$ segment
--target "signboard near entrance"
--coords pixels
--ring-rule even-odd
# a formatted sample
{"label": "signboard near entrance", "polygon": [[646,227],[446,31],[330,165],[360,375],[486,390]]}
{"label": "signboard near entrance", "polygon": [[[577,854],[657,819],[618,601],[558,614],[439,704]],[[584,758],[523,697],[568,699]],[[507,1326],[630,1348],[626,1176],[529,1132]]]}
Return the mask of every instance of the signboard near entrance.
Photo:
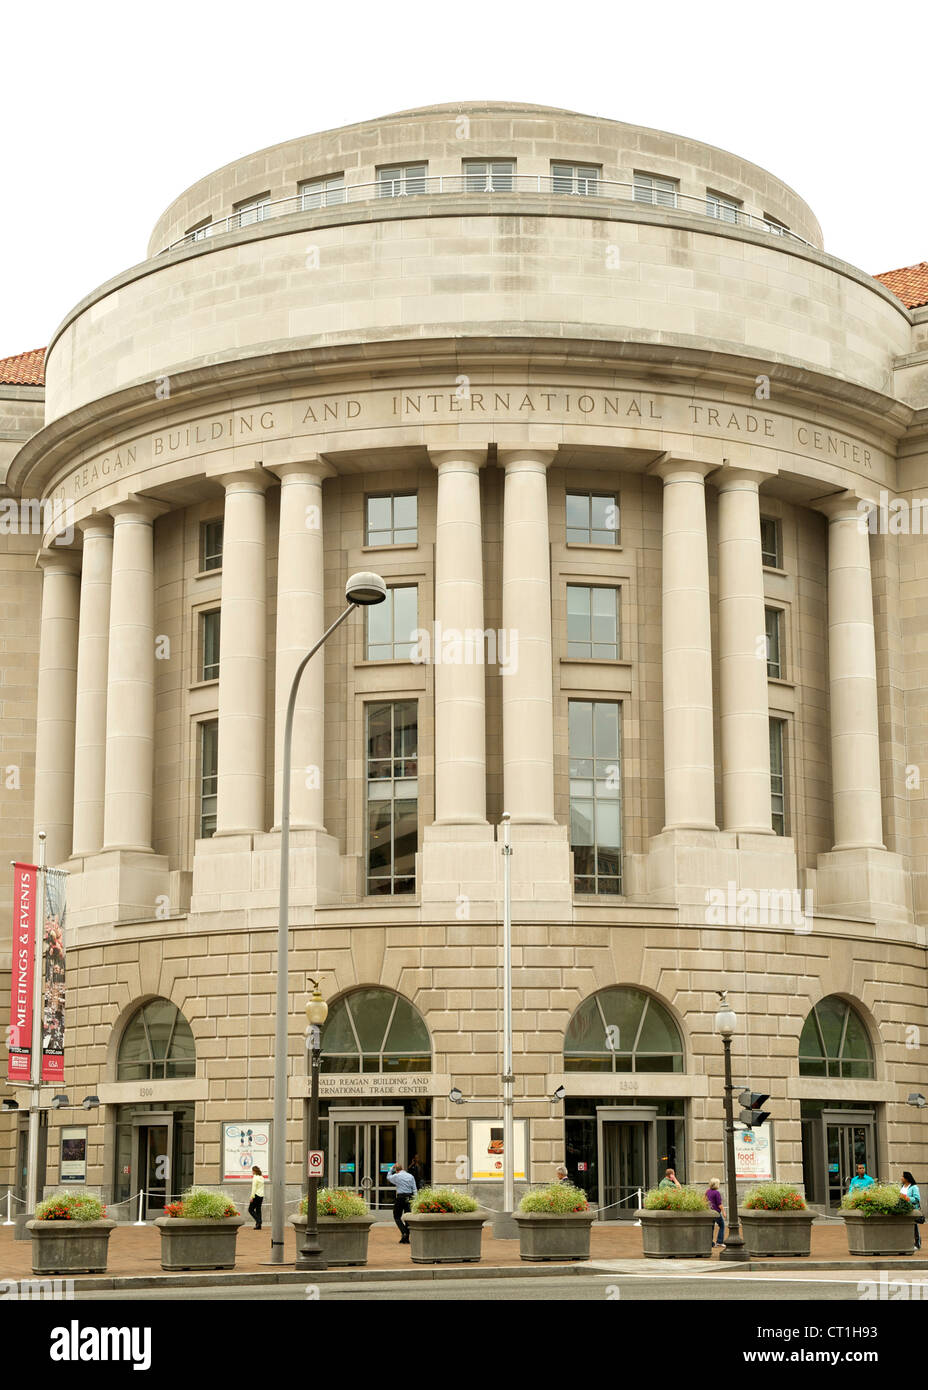
{"label": "signboard near entrance", "polygon": [[[470,1176],[473,1181],[494,1180],[503,1181],[503,1120],[471,1120],[470,1125]],[[526,1178],[527,1120],[514,1120],[514,1145],[515,1149],[514,1180],[523,1182]]]}
{"label": "signboard near entrance", "polygon": [[253,1165],[259,1165],[265,1175],[269,1174],[271,1160],[270,1149],[270,1122],[242,1122],[222,1124],[222,1182],[251,1181]]}
{"label": "signboard near entrance", "polygon": [[734,1135],[736,1180],[755,1181],[765,1181],[773,1179],[773,1141],[772,1126],[769,1121],[761,1127],[752,1131],[736,1126]]}
{"label": "signboard near entrance", "polygon": [[59,1176],[61,1183],[82,1183],[86,1181],[86,1161],[87,1129],[83,1127],[62,1127],[61,1134],[60,1165]]}
{"label": "signboard near entrance", "polygon": [[[406,1072],[397,1074],[367,1073],[336,1073],[322,1074],[319,1079],[319,1090],[321,1098],[402,1098],[419,1096],[448,1095],[452,1085],[451,1076],[428,1073],[415,1073]],[[310,1094],[308,1078],[306,1084],[306,1095]]]}

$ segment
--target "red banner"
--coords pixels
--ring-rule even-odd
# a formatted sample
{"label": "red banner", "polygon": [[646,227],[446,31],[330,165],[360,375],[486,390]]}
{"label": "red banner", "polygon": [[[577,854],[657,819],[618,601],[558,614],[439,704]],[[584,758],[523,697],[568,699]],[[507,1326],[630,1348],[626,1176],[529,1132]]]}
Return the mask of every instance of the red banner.
{"label": "red banner", "polygon": [[14,867],[14,905],[12,947],[12,974],[10,1020],[8,1031],[8,1080],[15,1082],[28,1082],[31,1078],[31,1053],[33,1013],[33,970],[36,932],[39,873],[36,866],[16,863]]}
{"label": "red banner", "polygon": [[64,1076],[65,968],[64,928],[65,924],[67,873],[57,869],[48,869],[45,874],[42,1046],[42,1062],[41,1079],[47,1082],[62,1083]]}

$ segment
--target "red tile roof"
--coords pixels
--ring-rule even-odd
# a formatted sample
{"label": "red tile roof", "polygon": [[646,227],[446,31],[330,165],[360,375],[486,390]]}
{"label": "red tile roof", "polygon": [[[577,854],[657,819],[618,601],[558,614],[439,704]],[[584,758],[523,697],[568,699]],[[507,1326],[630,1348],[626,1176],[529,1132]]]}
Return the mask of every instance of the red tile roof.
{"label": "red tile roof", "polygon": [[0,359],[0,385],[44,386],[44,363],[46,350],[44,347]]}
{"label": "red tile roof", "polygon": [[875,278],[882,282],[909,309],[928,305],[928,263],[924,261],[915,265],[877,274]]}

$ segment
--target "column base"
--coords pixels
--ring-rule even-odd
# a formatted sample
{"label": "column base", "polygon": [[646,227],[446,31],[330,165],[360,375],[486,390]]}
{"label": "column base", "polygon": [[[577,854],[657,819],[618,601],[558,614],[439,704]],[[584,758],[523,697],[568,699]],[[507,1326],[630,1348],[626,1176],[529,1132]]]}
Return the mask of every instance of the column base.
{"label": "column base", "polygon": [[[221,913],[246,909],[262,912],[262,917],[279,906],[280,830],[274,832],[236,836],[224,835],[197,842],[194,858],[191,911],[197,913]],[[337,903],[344,899],[339,841],[325,831],[314,829],[290,829],[289,903],[292,909]]]}
{"label": "column base", "polygon": [[501,909],[501,852],[495,836],[495,826],[485,823],[432,824],[425,827],[417,862],[421,905],[429,920],[498,922]]}
{"label": "column base", "polygon": [[[573,857],[570,847],[568,826],[553,823],[511,823],[511,879],[513,916],[525,921],[570,922],[573,916]],[[500,889],[502,894],[502,853],[499,857]]]}
{"label": "column base", "polygon": [[163,920],[181,913],[186,909],[184,886],[181,875],[170,872],[168,858],[150,851],[105,849],[94,854],[72,858],[65,866],[69,873],[67,906],[69,927],[76,928],[92,925]]}
{"label": "column base", "polygon": [[883,849],[859,848],[855,849],[836,849],[818,856],[814,880],[814,896],[816,910],[881,921],[913,922],[913,909],[909,879],[905,870],[903,856]]}
{"label": "column base", "polygon": [[800,908],[793,900],[798,893],[798,872],[793,840],[771,834],[694,829],[665,830],[650,840],[647,854],[627,857],[628,896],[657,904],[674,904],[681,909],[680,922],[697,925],[724,924],[730,916],[732,925],[769,924],[771,910],[782,915],[784,923],[791,926]]}

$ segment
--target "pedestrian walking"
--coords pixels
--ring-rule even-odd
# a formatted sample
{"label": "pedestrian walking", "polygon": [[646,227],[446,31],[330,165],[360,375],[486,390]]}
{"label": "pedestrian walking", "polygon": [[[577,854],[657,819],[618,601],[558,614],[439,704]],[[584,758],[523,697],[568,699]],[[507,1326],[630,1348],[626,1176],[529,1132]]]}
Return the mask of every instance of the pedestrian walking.
{"label": "pedestrian walking", "polygon": [[914,1213],[916,1212],[914,1229],[915,1249],[920,1251],[921,1243],[920,1225],[924,1223],[925,1218],[920,1207],[920,1191],[911,1172],[903,1170],[903,1181],[901,1188],[902,1195],[908,1198],[912,1205]]}
{"label": "pedestrian walking", "polygon": [[681,1185],[677,1179],[673,1168],[666,1168],[665,1175],[658,1184],[659,1189],[674,1188],[681,1189]]}
{"label": "pedestrian walking", "polygon": [[262,1210],[264,1195],[264,1176],[260,1167],[256,1165],[252,1169],[252,1182],[248,1213],[255,1220],[255,1230],[262,1230]]}
{"label": "pedestrian walking", "polygon": [[387,1179],[396,1189],[396,1196],[393,1209],[394,1220],[400,1232],[401,1238],[399,1243],[410,1243],[409,1228],[403,1218],[410,1209],[412,1198],[418,1190],[415,1178],[400,1164],[394,1164],[393,1168],[386,1174]]}
{"label": "pedestrian walking", "polygon": [[[724,1248],[725,1230],[725,1212],[720,1189],[720,1181],[712,1178],[706,1191],[705,1196],[714,1215],[713,1235],[712,1248]],[[718,1226],[718,1240],[715,1239],[715,1226]]]}
{"label": "pedestrian walking", "polygon": [[574,1186],[569,1176],[567,1167],[563,1164],[559,1164],[555,1170],[556,1178],[558,1184],[569,1185]]}

